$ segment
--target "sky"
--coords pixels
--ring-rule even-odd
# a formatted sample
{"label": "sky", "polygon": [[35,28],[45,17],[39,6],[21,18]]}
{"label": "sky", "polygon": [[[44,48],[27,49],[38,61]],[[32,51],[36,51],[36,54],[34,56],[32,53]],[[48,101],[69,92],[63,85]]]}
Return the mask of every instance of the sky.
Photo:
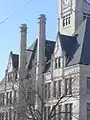
{"label": "sky", "polygon": [[1,0],[0,3],[0,79],[1,81],[5,74],[5,70],[7,67],[9,56],[10,51],[12,51],[14,53],[19,54],[20,42],[20,28],[19,28],[21,24],[26,23],[28,27],[27,43],[27,47],[29,47],[32,43],[38,36],[38,18],[40,14],[45,14],[47,19],[46,24],[46,38],[52,40],[56,40],[57,30],[57,0]]}

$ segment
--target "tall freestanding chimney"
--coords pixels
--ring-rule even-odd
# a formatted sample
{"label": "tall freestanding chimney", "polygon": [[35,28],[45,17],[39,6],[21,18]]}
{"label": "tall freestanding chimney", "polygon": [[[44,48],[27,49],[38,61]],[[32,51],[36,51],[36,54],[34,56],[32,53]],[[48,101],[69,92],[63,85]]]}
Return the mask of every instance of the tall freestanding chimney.
{"label": "tall freestanding chimney", "polygon": [[45,58],[45,38],[46,40],[45,36],[46,32],[45,33],[46,29],[46,24],[45,26],[46,22],[46,18],[44,14],[41,14],[39,18],[38,19],[39,29],[38,34],[38,38],[37,51],[37,68],[39,68],[39,70],[37,72],[40,74],[42,74],[44,66]]}
{"label": "tall freestanding chimney", "polygon": [[19,66],[20,72],[19,70],[20,73],[20,77],[24,77],[25,73],[26,59],[26,45],[27,41],[26,43],[27,39],[27,25],[25,24],[21,24],[21,28],[20,26],[21,31],[19,32],[21,32],[20,45],[20,55],[19,62]]}
{"label": "tall freestanding chimney", "polygon": [[[45,47],[46,33],[46,18],[44,14],[41,14],[38,19],[39,28],[38,35],[37,51],[37,59],[36,74],[36,89],[40,88],[39,89],[39,91],[42,91],[43,75],[45,60]],[[36,107],[39,107],[37,106],[41,107],[40,106],[38,102],[39,102],[37,98],[38,98],[36,95]]]}

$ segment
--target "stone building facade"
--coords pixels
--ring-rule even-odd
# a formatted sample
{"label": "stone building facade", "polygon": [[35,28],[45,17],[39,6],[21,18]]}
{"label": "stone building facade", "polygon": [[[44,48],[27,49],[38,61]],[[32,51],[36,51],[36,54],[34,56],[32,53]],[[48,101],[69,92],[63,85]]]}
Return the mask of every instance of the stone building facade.
{"label": "stone building facade", "polygon": [[[38,37],[28,49],[27,46],[27,24],[22,24],[20,28],[21,35],[20,44],[20,53],[19,55],[11,53],[10,52],[7,68],[5,72],[5,78],[1,81],[0,86],[0,119],[3,120],[5,119],[10,120],[24,120],[28,118],[21,114],[26,112],[25,104],[25,96],[22,95],[22,91],[25,90],[25,94],[26,96],[30,97],[30,102],[31,106],[40,109],[40,102],[38,99],[37,95],[34,95],[34,89],[36,92],[39,88],[40,95],[43,91],[45,106],[45,110],[44,108],[45,116],[44,114],[45,119],[43,120],[48,120],[48,116],[53,107],[58,103],[58,104],[53,111],[55,115],[53,117],[54,120],[58,119],[59,120],[90,120],[90,56],[89,52],[90,42],[90,14],[90,0],[58,0],[58,29],[55,41],[47,40],[46,35],[46,17],[42,13],[38,19],[39,30],[38,28]],[[29,95],[26,93],[31,93]],[[32,120],[32,116],[30,116]]]}

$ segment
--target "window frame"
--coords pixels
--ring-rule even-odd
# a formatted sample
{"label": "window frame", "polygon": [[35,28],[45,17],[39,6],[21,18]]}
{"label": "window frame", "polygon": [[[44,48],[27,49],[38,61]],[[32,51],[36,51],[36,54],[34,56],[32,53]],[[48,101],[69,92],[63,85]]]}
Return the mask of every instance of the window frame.
{"label": "window frame", "polygon": [[87,77],[87,81],[86,85],[87,89],[87,93],[90,94],[90,85],[87,83],[90,82],[90,77]]}

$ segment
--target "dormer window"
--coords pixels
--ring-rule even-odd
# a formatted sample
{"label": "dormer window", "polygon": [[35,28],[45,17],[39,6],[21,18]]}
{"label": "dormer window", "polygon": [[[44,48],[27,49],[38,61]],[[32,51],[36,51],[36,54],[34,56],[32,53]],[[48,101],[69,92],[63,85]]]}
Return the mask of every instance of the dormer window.
{"label": "dormer window", "polygon": [[56,59],[55,57],[55,68],[60,68],[61,66],[61,57],[57,57]]}

